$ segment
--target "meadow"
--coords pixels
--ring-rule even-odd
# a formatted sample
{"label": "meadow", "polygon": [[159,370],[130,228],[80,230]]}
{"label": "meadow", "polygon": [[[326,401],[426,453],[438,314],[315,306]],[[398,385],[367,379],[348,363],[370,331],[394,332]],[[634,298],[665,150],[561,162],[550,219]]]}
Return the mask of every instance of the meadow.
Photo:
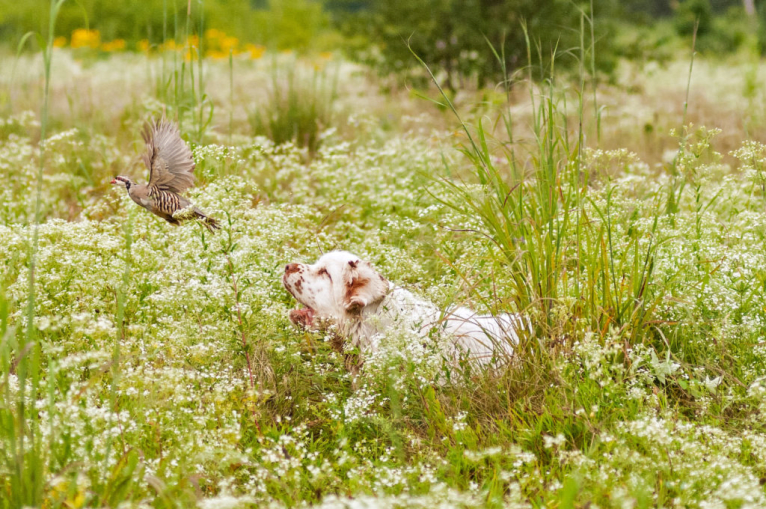
{"label": "meadow", "polygon": [[[586,74],[534,77],[526,69],[495,87],[448,92],[382,77],[335,54],[250,53],[228,58],[185,59],[184,48],[96,55],[79,48],[54,48],[49,54],[4,52],[0,69],[0,507],[338,507],[660,507],[753,508],[766,506],[766,144],[764,70],[759,59],[743,53],[725,62],[680,56],[664,64],[623,62],[611,81],[586,79]],[[471,365],[446,365],[437,350],[403,331],[392,331],[355,378],[325,333],[298,331],[286,317],[295,302],[280,284],[286,262],[311,261],[331,249],[347,249],[371,261],[388,279],[446,308],[457,303],[488,312],[521,312],[529,317],[534,330],[523,336],[508,370],[484,372]],[[224,226],[213,237],[198,223],[172,227],[138,207],[108,181],[127,172],[142,181],[140,128],[146,119],[164,114],[176,120],[193,149],[199,183],[188,196]]]}

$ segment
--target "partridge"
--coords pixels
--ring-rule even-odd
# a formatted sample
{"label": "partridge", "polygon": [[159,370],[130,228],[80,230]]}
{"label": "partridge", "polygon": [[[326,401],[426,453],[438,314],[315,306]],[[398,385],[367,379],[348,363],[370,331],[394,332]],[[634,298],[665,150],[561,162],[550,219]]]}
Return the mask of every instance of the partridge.
{"label": "partridge", "polygon": [[132,200],[149,211],[176,226],[188,219],[200,219],[202,223],[211,233],[221,228],[216,220],[208,216],[180,194],[194,185],[195,177],[193,173],[195,166],[190,148],[182,139],[176,125],[163,118],[152,123],[145,124],[142,135],[146,145],[146,151],[143,155],[143,160],[150,172],[148,184],[136,184],[129,177],[122,175],[114,177],[110,184],[124,186]]}

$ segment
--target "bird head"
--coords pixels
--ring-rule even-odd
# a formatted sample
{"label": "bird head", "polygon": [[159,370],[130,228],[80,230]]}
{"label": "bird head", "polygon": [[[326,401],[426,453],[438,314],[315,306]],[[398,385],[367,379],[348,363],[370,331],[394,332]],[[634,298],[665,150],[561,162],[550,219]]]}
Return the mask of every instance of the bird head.
{"label": "bird head", "polygon": [[125,176],[117,176],[112,179],[110,183],[117,186],[124,187],[129,191],[130,187],[133,183],[131,179],[129,177]]}

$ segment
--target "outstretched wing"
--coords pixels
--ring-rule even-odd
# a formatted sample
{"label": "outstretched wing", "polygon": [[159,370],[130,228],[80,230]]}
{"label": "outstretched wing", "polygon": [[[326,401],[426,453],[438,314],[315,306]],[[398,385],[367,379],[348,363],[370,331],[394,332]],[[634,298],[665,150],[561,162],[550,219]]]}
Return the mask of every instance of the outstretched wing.
{"label": "outstretched wing", "polygon": [[181,138],[177,126],[164,118],[151,123],[145,124],[142,135],[146,144],[146,151],[143,156],[143,160],[150,172],[149,185],[156,185],[159,189],[179,193],[183,192],[194,184],[195,178],[193,173],[195,166],[190,148]]}

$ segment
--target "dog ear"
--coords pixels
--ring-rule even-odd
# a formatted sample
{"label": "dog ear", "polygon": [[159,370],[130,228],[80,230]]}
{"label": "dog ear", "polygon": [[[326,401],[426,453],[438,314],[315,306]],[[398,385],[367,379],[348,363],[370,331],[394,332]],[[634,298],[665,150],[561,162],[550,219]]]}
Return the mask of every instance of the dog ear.
{"label": "dog ear", "polygon": [[387,293],[389,288],[388,281],[376,271],[368,261],[349,261],[344,273],[345,293],[343,303],[346,312],[357,314],[365,307],[378,302],[384,298]]}

